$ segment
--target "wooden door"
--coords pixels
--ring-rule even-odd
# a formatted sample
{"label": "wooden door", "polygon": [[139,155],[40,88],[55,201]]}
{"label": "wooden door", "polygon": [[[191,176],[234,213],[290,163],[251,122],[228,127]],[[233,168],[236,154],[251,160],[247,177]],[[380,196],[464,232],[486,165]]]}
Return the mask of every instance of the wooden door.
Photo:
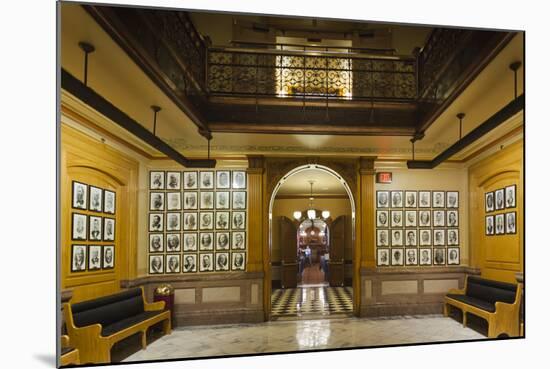
{"label": "wooden door", "polygon": [[282,215],[279,222],[280,228],[280,237],[282,266],[281,269],[281,283],[283,288],[294,288],[297,286],[298,276],[297,247],[297,230],[296,226],[292,220]]}
{"label": "wooden door", "polygon": [[329,255],[330,256],[329,263],[329,282],[330,286],[344,286],[344,273],[345,267],[344,258],[344,254],[346,235],[346,216],[339,216],[331,223],[329,230],[330,234]]}

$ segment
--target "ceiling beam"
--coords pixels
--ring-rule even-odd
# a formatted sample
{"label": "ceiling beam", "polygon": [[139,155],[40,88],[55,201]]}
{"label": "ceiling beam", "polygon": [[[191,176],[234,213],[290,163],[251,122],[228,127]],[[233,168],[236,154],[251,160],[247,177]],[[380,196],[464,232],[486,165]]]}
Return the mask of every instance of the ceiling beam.
{"label": "ceiling beam", "polygon": [[188,159],[180,153],[147,129],[141,124],[134,120],[111,103],[72,75],[63,68],[61,71],[61,88],[71,94],[115,123],[167,156],[185,167],[192,168],[214,168],[216,164],[216,160],[210,159]]}
{"label": "ceiling beam", "polygon": [[411,160],[407,161],[407,167],[410,169],[432,169],[459,152],[492,130],[499,126],[513,116],[524,109],[525,103],[525,96],[522,94],[493,115],[484,122],[474,129],[461,139],[437,156],[432,160]]}

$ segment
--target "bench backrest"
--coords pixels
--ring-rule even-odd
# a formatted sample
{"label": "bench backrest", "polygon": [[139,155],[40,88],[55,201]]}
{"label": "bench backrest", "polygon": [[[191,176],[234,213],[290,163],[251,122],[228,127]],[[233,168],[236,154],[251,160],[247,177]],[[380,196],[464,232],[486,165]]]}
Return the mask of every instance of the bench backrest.
{"label": "bench backrest", "polygon": [[473,276],[468,276],[466,290],[466,295],[472,297],[493,303],[493,304],[499,301],[507,303],[514,303],[516,297],[517,285],[503,282],[485,279]]}
{"label": "bench backrest", "polygon": [[98,323],[107,326],[123,319],[129,317],[142,313],[144,310],[142,292],[142,288],[133,288],[120,293],[78,303],[70,305],[75,326],[82,327]]}

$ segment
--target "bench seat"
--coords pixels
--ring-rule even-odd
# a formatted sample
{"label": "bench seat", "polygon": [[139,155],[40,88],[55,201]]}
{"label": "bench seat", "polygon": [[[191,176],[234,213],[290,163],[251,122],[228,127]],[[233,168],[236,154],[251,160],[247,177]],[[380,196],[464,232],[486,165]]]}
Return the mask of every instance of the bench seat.
{"label": "bench seat", "polygon": [[467,323],[467,314],[473,314],[482,318],[488,322],[488,338],[494,338],[504,335],[514,337],[519,335],[519,310],[522,290],[520,284],[517,285],[498,281],[489,280],[474,276],[466,276],[465,284],[465,288],[460,290],[453,289],[448,292],[444,299],[444,315],[449,316],[449,306],[454,306],[462,311],[463,323],[465,327]]}

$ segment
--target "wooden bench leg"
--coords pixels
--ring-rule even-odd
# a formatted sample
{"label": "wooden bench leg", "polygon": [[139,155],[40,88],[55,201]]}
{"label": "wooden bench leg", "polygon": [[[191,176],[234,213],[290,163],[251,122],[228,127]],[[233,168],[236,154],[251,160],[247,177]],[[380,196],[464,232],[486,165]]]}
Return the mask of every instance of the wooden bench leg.
{"label": "wooden bench leg", "polygon": [[465,311],[461,312],[463,313],[463,327],[465,328],[467,324],[467,312]]}
{"label": "wooden bench leg", "polygon": [[163,321],[163,331],[165,335],[171,334],[171,319],[167,319]]}
{"label": "wooden bench leg", "polygon": [[444,303],[444,309],[443,313],[445,317],[448,317],[449,315],[449,307],[447,303]]}
{"label": "wooden bench leg", "polygon": [[147,347],[147,337],[146,332],[147,334],[147,329],[146,329],[141,332],[141,339],[142,349],[144,349],[144,351]]}

